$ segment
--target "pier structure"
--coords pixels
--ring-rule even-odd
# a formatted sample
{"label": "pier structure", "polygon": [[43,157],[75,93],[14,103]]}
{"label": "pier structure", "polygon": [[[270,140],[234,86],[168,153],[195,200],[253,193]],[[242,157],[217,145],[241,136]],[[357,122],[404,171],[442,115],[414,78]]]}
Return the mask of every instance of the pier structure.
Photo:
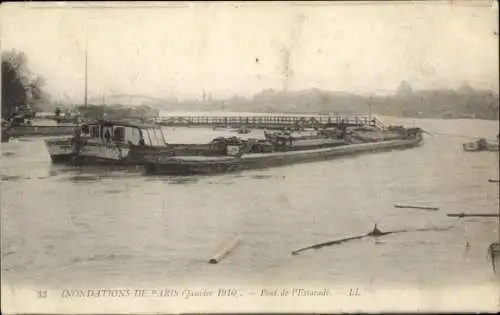
{"label": "pier structure", "polygon": [[173,116],[159,117],[155,119],[155,123],[165,126],[208,127],[228,127],[237,128],[244,127],[262,129],[278,129],[289,128],[293,129],[302,128],[321,128],[341,126],[352,127],[361,127],[366,126],[384,128],[383,123],[375,117],[366,115],[349,116],[317,115],[304,116],[282,115],[258,115],[253,116]]}

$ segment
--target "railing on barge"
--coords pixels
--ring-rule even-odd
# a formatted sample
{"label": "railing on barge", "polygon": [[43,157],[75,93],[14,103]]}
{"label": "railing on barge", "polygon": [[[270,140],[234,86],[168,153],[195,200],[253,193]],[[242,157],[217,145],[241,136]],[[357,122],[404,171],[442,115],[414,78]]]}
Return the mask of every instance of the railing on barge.
{"label": "railing on barge", "polygon": [[175,116],[159,117],[155,119],[155,122],[164,126],[193,126],[228,127],[237,128],[245,126],[251,128],[279,129],[286,128],[298,128],[331,127],[343,125],[346,126],[355,126],[359,127],[366,126],[384,128],[384,124],[375,117],[364,116],[360,115],[356,116],[343,116],[321,115],[302,116],[280,115],[273,115],[265,116]]}

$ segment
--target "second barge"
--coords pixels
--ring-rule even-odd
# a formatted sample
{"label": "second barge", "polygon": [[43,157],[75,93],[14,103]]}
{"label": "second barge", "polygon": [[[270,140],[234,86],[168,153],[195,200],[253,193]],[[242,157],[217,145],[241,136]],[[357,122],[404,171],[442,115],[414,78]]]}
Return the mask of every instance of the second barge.
{"label": "second barge", "polygon": [[[195,154],[191,155],[183,154],[165,154],[149,156],[144,166],[146,174],[153,175],[189,175],[221,173],[280,166],[292,164],[319,161],[341,156],[414,147],[420,145],[423,139],[421,128],[400,128],[388,139],[380,139],[361,142],[358,137],[350,137],[348,141],[342,141],[326,147],[306,148],[297,148],[290,150],[279,150],[263,153],[252,153],[251,149],[245,148],[237,143],[227,143],[226,154],[221,156],[214,156]],[[246,147],[253,145],[247,143]]]}

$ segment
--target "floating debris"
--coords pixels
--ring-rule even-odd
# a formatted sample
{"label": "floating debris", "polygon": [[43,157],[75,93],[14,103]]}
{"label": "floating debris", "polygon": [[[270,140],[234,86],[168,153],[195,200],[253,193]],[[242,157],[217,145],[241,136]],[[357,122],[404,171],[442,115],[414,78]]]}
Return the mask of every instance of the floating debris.
{"label": "floating debris", "polygon": [[216,264],[218,263],[225,257],[237,246],[239,242],[241,237],[239,236],[237,236],[233,241],[226,246],[221,249],[217,254],[212,257],[209,261],[210,264]]}
{"label": "floating debris", "polygon": [[2,258],[4,258],[15,253],[14,251],[10,251],[2,254]]}
{"label": "floating debris", "polygon": [[58,172],[54,170],[50,170],[49,172],[49,176],[54,177],[52,176],[57,176],[58,174]]}
{"label": "floating debris", "polygon": [[120,260],[127,259],[131,257],[130,255],[122,254],[98,254],[88,257],[77,257],[70,260],[71,263],[89,262],[96,261],[105,261]]}
{"label": "floating debris", "polygon": [[101,176],[91,175],[76,175],[70,177],[70,180],[79,182],[82,181],[96,181],[101,180]]}
{"label": "floating debris", "polygon": [[500,183],[500,180],[490,179],[489,178],[488,182],[493,183]]}
{"label": "floating debris", "polygon": [[186,184],[197,183],[198,181],[198,179],[196,178],[192,178],[188,177],[182,178],[182,177],[180,178],[173,178],[169,180],[169,183],[172,184]]}
{"label": "floating debris", "polygon": [[500,256],[500,243],[492,243],[488,248],[488,254],[491,258],[492,267],[495,274],[496,272],[496,262]]}
{"label": "floating debris", "polygon": [[253,176],[249,176],[253,179],[267,179],[272,177],[272,175],[251,175]]}
{"label": "floating debris", "polygon": [[357,236],[345,238],[337,240],[321,243],[299,249],[292,252],[292,255],[297,255],[302,252],[307,250],[314,249],[319,249],[326,246],[338,245],[349,241],[356,240],[368,237],[379,237],[391,234],[394,234],[406,232],[412,232],[435,231],[443,231],[451,229],[453,227],[443,228],[425,228],[410,230],[398,230],[386,232],[383,232],[379,230],[376,223],[374,229],[369,233]]}
{"label": "floating debris", "polygon": [[450,217],[457,217],[461,218],[466,217],[499,217],[500,215],[496,213],[479,213],[475,214],[459,213],[448,213],[447,216]]}
{"label": "floating debris", "polygon": [[114,194],[122,192],[122,190],[120,189],[111,189],[109,190],[105,190],[105,193],[110,194]]}
{"label": "floating debris", "polygon": [[423,210],[438,211],[439,209],[440,208],[432,207],[419,206],[405,205],[401,205],[397,204],[396,203],[395,208],[399,208],[416,209]]}
{"label": "floating debris", "polygon": [[234,183],[230,181],[226,182],[218,182],[210,181],[205,183],[208,183],[206,184],[215,185],[231,185]]}
{"label": "floating debris", "polygon": [[1,180],[4,181],[13,181],[18,180],[25,179],[25,177],[16,175],[1,175]]}

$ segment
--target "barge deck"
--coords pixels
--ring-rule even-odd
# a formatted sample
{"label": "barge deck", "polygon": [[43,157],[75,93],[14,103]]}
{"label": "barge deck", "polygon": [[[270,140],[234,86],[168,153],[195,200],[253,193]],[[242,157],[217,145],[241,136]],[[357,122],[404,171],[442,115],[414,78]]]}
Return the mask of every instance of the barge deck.
{"label": "barge deck", "polygon": [[356,144],[347,144],[333,147],[304,150],[264,153],[255,153],[243,154],[240,156],[168,156],[162,155],[150,160],[144,166],[146,175],[185,175],[212,174],[282,166],[293,164],[312,162],[324,160],[342,156],[377,152],[389,150],[410,148],[420,145],[422,141],[422,136],[420,133],[414,137],[407,139],[384,141]]}

